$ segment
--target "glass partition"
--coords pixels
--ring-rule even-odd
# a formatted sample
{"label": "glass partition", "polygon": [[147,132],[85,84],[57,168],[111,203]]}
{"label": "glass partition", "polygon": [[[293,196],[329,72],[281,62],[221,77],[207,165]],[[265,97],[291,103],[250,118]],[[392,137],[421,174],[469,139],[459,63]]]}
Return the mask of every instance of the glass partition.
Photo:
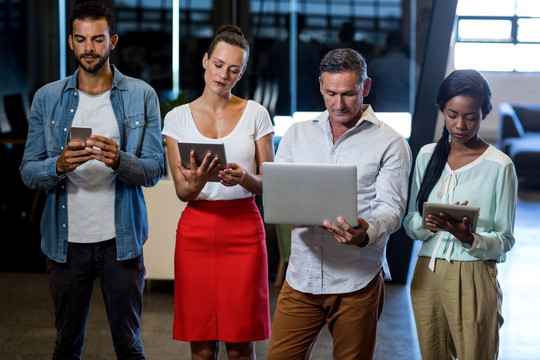
{"label": "glass partition", "polygon": [[[398,32],[402,38],[403,12],[401,0],[382,1],[314,0],[276,0],[270,1],[250,0],[251,37],[253,44],[251,87],[255,99],[267,107],[271,115],[290,116],[296,111],[322,111],[324,107],[318,81],[320,59],[330,50],[340,47],[350,47],[360,52],[368,60],[368,74],[371,61],[384,55],[386,51],[385,43],[389,33]],[[409,91],[407,86],[405,90],[407,100]],[[409,111],[408,107],[400,111]]]}
{"label": "glass partition", "polygon": [[[360,52],[368,60],[368,76],[378,77],[372,64],[388,53],[387,40],[391,34],[397,33],[403,44],[403,55],[408,58],[407,39],[403,39],[403,0],[381,0],[361,1],[339,0],[196,0],[116,0],[114,6],[120,40],[112,59],[125,74],[143,79],[156,89],[162,100],[176,96],[174,89],[194,97],[201,93],[204,87],[201,62],[216,27],[233,19],[238,20],[251,45],[251,59],[246,73],[234,92],[240,96],[254,99],[266,107],[272,116],[279,115],[290,116],[296,111],[323,111],[324,107],[318,81],[320,59],[330,50],[339,47],[350,47]],[[366,102],[377,101],[377,95],[384,93],[375,86]],[[247,20],[232,13],[234,7],[240,6],[247,7],[236,11],[249,13]],[[230,9],[230,14],[216,14],[216,9]],[[173,6],[178,18],[173,27]],[[395,110],[382,108],[382,111],[408,111],[408,108]],[[404,96],[408,98],[408,88],[404,86]],[[383,84],[385,79],[375,81],[377,85]]]}

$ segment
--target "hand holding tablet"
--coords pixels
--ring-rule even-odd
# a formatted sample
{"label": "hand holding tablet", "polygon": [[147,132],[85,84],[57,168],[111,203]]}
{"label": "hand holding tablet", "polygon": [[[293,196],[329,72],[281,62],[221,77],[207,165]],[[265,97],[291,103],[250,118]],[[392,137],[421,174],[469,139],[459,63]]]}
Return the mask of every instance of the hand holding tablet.
{"label": "hand holding tablet", "polygon": [[448,204],[440,203],[424,202],[423,207],[422,225],[424,229],[436,231],[444,231],[446,230],[426,225],[426,218],[429,214],[438,215],[441,213],[445,213],[457,221],[461,221],[462,217],[467,217],[471,226],[471,231],[475,233],[480,208],[476,206],[460,205]]}
{"label": "hand holding tablet", "polygon": [[212,174],[208,180],[210,182],[219,182],[220,180],[218,177],[219,170],[223,170],[227,168],[227,162],[224,145],[223,143],[207,142],[189,142],[179,141],[178,144],[179,151],[182,164],[185,168],[189,169],[191,168],[190,159],[190,154],[193,149],[195,151],[196,163],[200,166],[207,153],[211,153],[213,156],[217,156],[220,163],[219,169]]}

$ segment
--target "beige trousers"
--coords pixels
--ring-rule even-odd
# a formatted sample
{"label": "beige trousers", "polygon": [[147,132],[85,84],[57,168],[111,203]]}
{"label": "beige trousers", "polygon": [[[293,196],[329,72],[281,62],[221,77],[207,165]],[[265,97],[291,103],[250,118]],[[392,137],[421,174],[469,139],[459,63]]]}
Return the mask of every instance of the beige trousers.
{"label": "beige trousers", "polygon": [[428,268],[430,258],[419,256],[411,284],[411,296],[421,353],[423,360],[439,360],[452,359],[467,360],[498,359],[499,330],[503,323],[501,312],[502,294],[497,278],[497,270],[495,261],[474,261],[470,262],[458,261],[448,262],[442,259],[436,259],[435,273]]}

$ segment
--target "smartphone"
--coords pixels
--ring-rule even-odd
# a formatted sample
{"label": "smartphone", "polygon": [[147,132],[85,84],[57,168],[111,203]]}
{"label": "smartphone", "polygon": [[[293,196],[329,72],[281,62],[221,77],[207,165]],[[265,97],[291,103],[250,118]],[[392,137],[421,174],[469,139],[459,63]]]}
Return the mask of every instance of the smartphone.
{"label": "smartphone", "polygon": [[90,137],[92,134],[92,129],[89,127],[85,127],[71,126],[69,134],[68,141],[75,141],[77,140],[85,143],[86,145],[86,140],[90,139]]}

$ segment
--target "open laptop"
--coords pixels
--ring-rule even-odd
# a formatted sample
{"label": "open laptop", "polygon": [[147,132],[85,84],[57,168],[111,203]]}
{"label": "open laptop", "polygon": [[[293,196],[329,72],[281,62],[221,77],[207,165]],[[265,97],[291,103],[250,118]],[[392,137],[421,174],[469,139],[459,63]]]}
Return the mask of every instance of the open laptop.
{"label": "open laptop", "polygon": [[276,224],[321,225],[324,220],[328,220],[338,226],[336,218],[341,215],[350,225],[357,226],[357,169],[355,165],[333,164],[276,163],[266,161],[262,166],[263,188],[263,210],[265,222]]}

